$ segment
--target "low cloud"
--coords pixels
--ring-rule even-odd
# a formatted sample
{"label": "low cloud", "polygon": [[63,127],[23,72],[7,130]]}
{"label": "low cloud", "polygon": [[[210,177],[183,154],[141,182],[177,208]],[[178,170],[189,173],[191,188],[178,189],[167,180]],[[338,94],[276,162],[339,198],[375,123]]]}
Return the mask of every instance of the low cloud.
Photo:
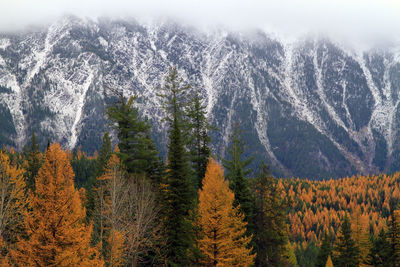
{"label": "low cloud", "polygon": [[236,30],[261,29],[279,34],[284,38],[296,38],[309,34],[322,34],[346,42],[370,46],[399,44],[400,37],[400,1],[392,0],[318,0],[218,0],[112,0],[108,1],[100,0],[0,0],[1,4],[0,15],[0,32],[10,32],[24,30],[32,26],[40,26],[50,23],[64,15],[70,14],[93,19],[100,17],[109,17],[113,18],[132,17],[140,20],[145,19],[171,18],[200,27],[217,27],[221,25]]}

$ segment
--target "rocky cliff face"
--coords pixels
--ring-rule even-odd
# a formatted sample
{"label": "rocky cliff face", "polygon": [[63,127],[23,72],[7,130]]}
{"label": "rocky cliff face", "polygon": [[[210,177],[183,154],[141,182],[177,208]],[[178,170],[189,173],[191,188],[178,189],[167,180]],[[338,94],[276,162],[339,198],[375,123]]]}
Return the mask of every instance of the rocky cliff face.
{"label": "rocky cliff face", "polygon": [[400,168],[399,118],[400,66],[400,49],[357,51],[346,49],[331,40],[320,38],[306,38],[289,44],[258,31],[246,34],[224,31],[205,32],[171,23],[140,24],[132,21],[102,20],[96,22],[70,17],[58,21],[45,29],[20,33],[0,34],[0,142],[21,149],[34,128],[43,145],[50,139],[61,142],[64,147],[73,148],[81,145],[83,150],[92,151],[98,148],[104,131],[109,128],[104,113],[107,106],[115,100],[110,88],[122,91],[126,95],[138,95],[137,108],[154,123],[154,139],[162,148],[166,141],[156,91],[170,64],[174,64],[193,85],[200,89],[206,101],[209,119],[220,130],[213,134],[215,152],[222,156],[234,121],[238,121],[245,133],[248,150],[256,154],[257,161],[266,160],[278,174],[305,177],[337,177],[356,173],[391,172]]}

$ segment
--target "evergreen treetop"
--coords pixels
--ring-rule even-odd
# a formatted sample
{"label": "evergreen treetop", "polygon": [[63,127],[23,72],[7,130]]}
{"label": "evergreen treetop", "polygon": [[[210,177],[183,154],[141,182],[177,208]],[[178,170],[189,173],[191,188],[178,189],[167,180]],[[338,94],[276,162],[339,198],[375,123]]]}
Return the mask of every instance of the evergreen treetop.
{"label": "evergreen treetop", "polygon": [[166,173],[163,180],[164,190],[164,196],[165,228],[167,243],[167,257],[170,265],[174,265],[185,266],[190,265],[191,257],[190,251],[193,251],[194,245],[194,228],[193,224],[190,220],[190,213],[194,206],[195,195],[194,186],[192,179],[187,148],[184,140],[185,128],[185,114],[187,89],[191,87],[183,83],[183,81],[178,75],[176,68],[171,67],[168,74],[165,79],[165,84],[161,87],[159,96],[165,112],[165,120],[169,125],[169,138]]}
{"label": "evergreen treetop", "polygon": [[148,121],[140,117],[138,109],[133,106],[133,104],[135,97],[131,97],[127,100],[122,96],[120,96],[120,100],[118,104],[112,106],[107,109],[107,113],[109,117],[115,124],[119,141],[119,148],[120,152],[118,153],[129,174],[148,174],[152,171],[151,169],[159,160],[158,153],[154,148],[153,140],[150,137],[150,131],[151,127]]}
{"label": "evergreen treetop", "polygon": [[[248,165],[253,161],[253,157],[246,159],[242,159],[244,151],[245,145],[243,139],[242,133],[237,123],[235,123],[228,150],[229,157],[227,159],[223,159],[223,164],[227,171],[226,175],[229,182],[230,189],[234,192],[235,198],[234,205],[236,206],[240,205],[240,210],[245,216],[247,222],[251,224],[252,220],[253,212],[253,202],[248,180],[246,176],[250,173],[250,169],[247,169]],[[249,225],[249,232],[252,228],[252,225]]]}
{"label": "evergreen treetop", "polygon": [[26,163],[24,176],[26,181],[27,188],[33,190],[34,190],[35,186],[35,178],[38,173],[40,168],[41,168],[43,161],[43,156],[40,150],[40,146],[36,138],[35,131],[32,131],[31,139],[30,144],[26,151],[25,152]]}
{"label": "evergreen treetop", "polygon": [[187,114],[189,122],[189,143],[190,155],[196,183],[197,188],[201,188],[202,184],[202,180],[204,176],[206,171],[207,165],[211,152],[210,145],[211,139],[209,135],[210,130],[214,129],[209,123],[207,119],[207,115],[206,106],[201,103],[201,98],[197,89],[189,104]]}

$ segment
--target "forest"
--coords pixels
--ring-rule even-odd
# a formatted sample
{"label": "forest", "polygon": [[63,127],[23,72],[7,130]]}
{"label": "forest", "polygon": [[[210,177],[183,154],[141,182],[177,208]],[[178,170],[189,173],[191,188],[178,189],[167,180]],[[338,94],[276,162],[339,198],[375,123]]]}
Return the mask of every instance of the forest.
{"label": "forest", "polygon": [[151,125],[135,107],[135,97],[126,98],[119,93],[117,103],[110,105],[105,115],[114,129],[118,144],[112,148],[111,133],[105,133],[99,151],[90,156],[78,149],[73,151],[65,150],[58,144],[49,142],[46,148],[39,147],[34,130],[27,146],[20,153],[5,145],[0,153],[0,266],[277,266],[385,266],[400,267],[400,173],[348,177],[336,180],[330,179],[318,181],[292,178],[275,178],[266,162],[254,169],[250,168],[253,159],[246,147],[239,124],[235,122],[227,151],[228,157],[223,159],[212,153],[210,132],[219,130],[208,123],[203,99],[179,74],[175,68],[171,67],[157,93],[164,112],[164,120],[168,130],[167,157],[162,159],[151,137]]}

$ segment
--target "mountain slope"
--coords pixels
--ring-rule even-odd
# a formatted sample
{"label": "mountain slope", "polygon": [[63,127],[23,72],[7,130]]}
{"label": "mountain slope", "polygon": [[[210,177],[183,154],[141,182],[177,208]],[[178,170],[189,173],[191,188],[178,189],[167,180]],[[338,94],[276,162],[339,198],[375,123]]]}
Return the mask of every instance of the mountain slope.
{"label": "mountain slope", "polygon": [[307,38],[290,43],[283,42],[259,31],[245,34],[221,30],[210,32],[201,31],[170,22],[164,23],[143,24],[126,20],[101,20],[97,22],[67,16],[45,29],[20,33],[0,35],[0,95],[0,142],[22,148],[32,129],[37,131],[43,145],[50,139],[70,148],[81,146],[83,150],[92,151],[98,148],[103,132],[110,127],[104,117],[106,106],[116,101],[111,89],[138,96],[138,109],[154,123],[154,138],[162,149],[166,141],[166,135],[160,120],[162,116],[156,95],[156,90],[170,64],[174,64],[205,97],[210,120],[220,130],[213,134],[216,153],[223,156],[233,122],[237,120],[245,131],[248,150],[256,154],[257,161],[266,160],[278,175],[291,175],[303,177],[337,177],[357,173],[391,172],[400,168],[399,124],[400,50],[373,50],[365,52],[351,51],[327,39],[321,38]]}

